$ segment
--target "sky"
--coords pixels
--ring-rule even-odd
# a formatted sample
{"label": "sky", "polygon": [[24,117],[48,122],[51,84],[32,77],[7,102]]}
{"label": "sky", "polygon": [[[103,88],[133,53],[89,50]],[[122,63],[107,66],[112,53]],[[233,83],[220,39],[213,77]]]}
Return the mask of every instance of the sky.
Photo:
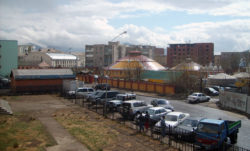
{"label": "sky", "polygon": [[[142,45],[152,45],[158,47],[166,48],[169,44],[182,43],[191,43],[210,42],[214,43],[214,54],[226,51],[228,52],[250,50],[250,0],[0,0],[0,39],[9,40],[18,40],[18,44],[32,43],[45,48],[60,48],[66,51],[84,51],[85,44],[106,44],[114,38],[117,37],[114,41],[120,41],[120,43],[126,43]],[[120,34],[126,31],[126,34]]]}

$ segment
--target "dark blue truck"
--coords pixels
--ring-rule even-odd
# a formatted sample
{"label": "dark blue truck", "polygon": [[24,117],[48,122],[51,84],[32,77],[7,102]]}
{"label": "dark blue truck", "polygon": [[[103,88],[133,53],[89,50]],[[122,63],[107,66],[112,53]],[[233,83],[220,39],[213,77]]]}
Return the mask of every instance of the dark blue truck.
{"label": "dark blue truck", "polygon": [[196,134],[195,138],[196,142],[197,145],[208,150],[213,149],[218,149],[222,147],[224,141],[226,143],[228,136],[230,139],[231,144],[235,144],[237,141],[237,135],[241,126],[241,121],[230,121],[224,120],[208,119],[204,119],[199,122],[199,123],[196,130],[195,129]]}

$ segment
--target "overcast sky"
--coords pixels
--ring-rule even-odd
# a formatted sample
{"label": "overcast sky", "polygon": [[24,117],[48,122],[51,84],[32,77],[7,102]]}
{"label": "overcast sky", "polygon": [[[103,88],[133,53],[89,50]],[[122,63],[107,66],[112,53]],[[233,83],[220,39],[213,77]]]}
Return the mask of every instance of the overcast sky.
{"label": "overcast sky", "polygon": [[215,52],[216,54],[222,51],[241,51],[250,49],[250,0],[123,0],[28,0],[0,0],[0,39],[18,40],[18,44],[33,43],[45,47],[49,47],[64,48],[64,50],[84,50],[85,44],[105,44],[124,31],[128,34],[124,34],[117,38],[121,43],[127,43],[145,45],[153,45],[165,48],[172,43],[184,43],[213,42],[215,46]]}

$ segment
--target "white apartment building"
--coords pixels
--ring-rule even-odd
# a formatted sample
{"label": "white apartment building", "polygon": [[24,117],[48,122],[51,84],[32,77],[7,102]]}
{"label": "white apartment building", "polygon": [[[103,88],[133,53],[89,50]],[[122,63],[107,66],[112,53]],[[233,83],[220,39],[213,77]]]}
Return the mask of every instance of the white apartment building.
{"label": "white apartment building", "polygon": [[50,53],[36,52],[32,52],[25,56],[19,59],[19,65],[20,63],[32,66],[36,65],[42,62],[46,62],[50,67],[51,68],[72,68],[76,67],[77,63],[77,58],[75,55],[60,53]]}
{"label": "white apartment building", "polygon": [[50,57],[51,61],[51,67],[57,67],[68,68],[72,68],[77,66],[77,57],[74,55],[69,54],[57,53],[45,53]]}

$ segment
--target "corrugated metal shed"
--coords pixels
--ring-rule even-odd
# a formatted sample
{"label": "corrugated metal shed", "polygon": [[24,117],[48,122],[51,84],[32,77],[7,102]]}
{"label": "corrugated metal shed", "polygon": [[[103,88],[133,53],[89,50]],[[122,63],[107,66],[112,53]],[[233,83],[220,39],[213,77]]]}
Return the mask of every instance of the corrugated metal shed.
{"label": "corrugated metal shed", "polygon": [[17,80],[20,79],[62,79],[75,78],[75,75],[74,75],[72,70],[70,69],[13,69],[11,75],[12,76]]}
{"label": "corrugated metal shed", "polygon": [[75,56],[70,54],[58,53],[45,53],[53,60],[75,60],[78,58]]}

